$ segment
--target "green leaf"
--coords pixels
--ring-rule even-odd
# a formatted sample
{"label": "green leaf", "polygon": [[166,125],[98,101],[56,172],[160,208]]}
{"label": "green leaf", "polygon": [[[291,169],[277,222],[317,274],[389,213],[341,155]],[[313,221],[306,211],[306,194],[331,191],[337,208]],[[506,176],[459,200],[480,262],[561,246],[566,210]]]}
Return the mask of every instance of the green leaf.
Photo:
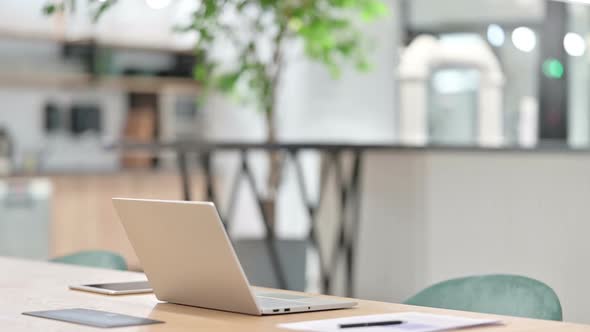
{"label": "green leaf", "polygon": [[332,6],[343,8],[348,8],[353,7],[356,5],[357,5],[358,0],[331,0],[329,1]]}
{"label": "green leaf", "polygon": [[366,21],[371,21],[377,18],[384,16],[388,14],[388,8],[382,1],[378,0],[365,0],[361,6],[361,18]]}
{"label": "green leaf", "polygon": [[356,66],[357,70],[364,72],[367,72],[371,70],[372,68],[372,66],[367,59],[363,58],[361,58],[356,62]]}
{"label": "green leaf", "polygon": [[93,22],[96,23],[109,8],[114,4],[115,4],[116,0],[107,0],[101,3],[96,11],[93,16]]}
{"label": "green leaf", "polygon": [[44,15],[50,16],[57,13],[62,12],[66,9],[66,5],[64,2],[58,3],[48,2],[50,3],[47,3],[43,6],[42,11]]}
{"label": "green leaf", "polygon": [[327,19],[326,21],[332,30],[333,29],[345,29],[349,27],[350,25],[350,21],[343,19]]}
{"label": "green leaf", "polygon": [[242,73],[240,70],[236,72],[223,74],[218,77],[217,80],[217,84],[216,84],[219,90],[225,93],[228,93],[232,91],[235,87]]}
{"label": "green leaf", "polygon": [[217,16],[219,7],[218,6],[218,1],[216,0],[206,0],[200,5],[204,6],[204,12],[203,17],[206,18],[210,18],[214,16]]}
{"label": "green leaf", "polygon": [[201,82],[205,82],[209,76],[209,72],[208,67],[202,64],[198,64],[194,67],[193,72],[193,76],[196,81]]}
{"label": "green leaf", "polygon": [[357,47],[357,41],[353,40],[346,40],[348,41],[339,42],[336,46],[336,50],[346,57],[351,56],[356,49]]}
{"label": "green leaf", "polygon": [[57,7],[55,4],[49,3],[43,7],[43,14],[47,15],[51,15],[55,13],[57,11]]}
{"label": "green leaf", "polygon": [[288,21],[288,25],[290,29],[297,32],[298,31],[303,27],[303,22],[300,18],[294,17]]}

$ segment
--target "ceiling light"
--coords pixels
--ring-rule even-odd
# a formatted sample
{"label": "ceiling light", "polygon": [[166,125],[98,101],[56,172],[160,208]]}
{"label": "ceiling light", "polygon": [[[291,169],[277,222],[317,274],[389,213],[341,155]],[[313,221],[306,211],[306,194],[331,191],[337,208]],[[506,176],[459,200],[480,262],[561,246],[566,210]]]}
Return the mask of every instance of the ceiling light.
{"label": "ceiling light", "polygon": [[495,24],[492,24],[488,26],[487,33],[487,38],[490,44],[496,47],[500,47],[504,44],[505,40],[505,33],[503,29],[499,25]]}
{"label": "ceiling light", "polygon": [[585,53],[586,49],[586,43],[583,37],[576,33],[569,32],[565,35],[563,43],[565,51],[571,56],[577,57],[581,56]]}
{"label": "ceiling light", "polygon": [[527,27],[517,27],[512,33],[512,41],[516,48],[524,52],[531,52],[536,46],[537,39],[534,31]]}

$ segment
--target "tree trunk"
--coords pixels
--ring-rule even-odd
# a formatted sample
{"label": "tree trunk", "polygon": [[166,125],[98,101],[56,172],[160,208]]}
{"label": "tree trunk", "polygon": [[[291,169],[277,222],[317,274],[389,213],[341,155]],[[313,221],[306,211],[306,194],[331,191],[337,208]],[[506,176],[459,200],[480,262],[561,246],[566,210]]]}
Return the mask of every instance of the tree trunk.
{"label": "tree trunk", "polygon": [[[265,102],[265,116],[267,131],[267,144],[273,144],[278,143],[277,136],[276,117],[278,93],[281,79],[281,75],[283,67],[282,50],[282,44],[286,30],[286,26],[281,26],[275,38],[275,49],[273,55],[274,70],[271,74],[269,93]],[[269,150],[269,171],[268,176],[266,198],[264,204],[264,212],[266,217],[273,229],[275,225],[275,210],[281,179],[281,173],[283,158],[280,150]]]}
{"label": "tree trunk", "polygon": [[[275,208],[281,180],[282,156],[280,151],[276,150],[269,150],[268,155],[269,168],[268,169],[267,190],[264,205],[264,212],[266,217],[270,224],[274,227],[275,223]],[[277,138],[277,130],[275,120],[275,110],[273,101],[273,106],[265,112],[265,117],[267,128],[267,139],[266,143],[271,144],[278,143]]]}

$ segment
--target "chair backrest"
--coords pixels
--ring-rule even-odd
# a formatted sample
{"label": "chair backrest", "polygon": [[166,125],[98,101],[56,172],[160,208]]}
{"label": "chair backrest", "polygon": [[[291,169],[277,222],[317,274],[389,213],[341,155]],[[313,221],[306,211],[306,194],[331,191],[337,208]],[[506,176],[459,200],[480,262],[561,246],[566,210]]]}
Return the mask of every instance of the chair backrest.
{"label": "chair backrest", "polygon": [[127,270],[127,265],[125,259],[121,256],[115,253],[106,251],[85,251],[61,257],[55,258],[50,261],[54,262],[75,265],[109,269],[118,270]]}
{"label": "chair backrest", "polygon": [[406,304],[431,307],[495,314],[561,321],[562,317],[562,310],[560,302],[555,292],[547,285],[539,281],[525,277],[509,275],[487,275],[453,279],[439,283],[425,289],[406,301]]}

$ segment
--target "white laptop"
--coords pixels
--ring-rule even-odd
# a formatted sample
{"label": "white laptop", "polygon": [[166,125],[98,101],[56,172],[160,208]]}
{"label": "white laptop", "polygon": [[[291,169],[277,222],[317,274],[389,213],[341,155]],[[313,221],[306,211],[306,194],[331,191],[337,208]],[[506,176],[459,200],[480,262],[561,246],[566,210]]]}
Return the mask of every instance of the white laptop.
{"label": "white laptop", "polygon": [[317,297],[252,289],[239,262],[216,209],[213,203],[204,202],[167,201],[114,198],[113,202],[116,210],[157,298],[162,301],[179,304],[256,315],[268,315],[349,308],[354,307],[356,302],[320,296]]}

